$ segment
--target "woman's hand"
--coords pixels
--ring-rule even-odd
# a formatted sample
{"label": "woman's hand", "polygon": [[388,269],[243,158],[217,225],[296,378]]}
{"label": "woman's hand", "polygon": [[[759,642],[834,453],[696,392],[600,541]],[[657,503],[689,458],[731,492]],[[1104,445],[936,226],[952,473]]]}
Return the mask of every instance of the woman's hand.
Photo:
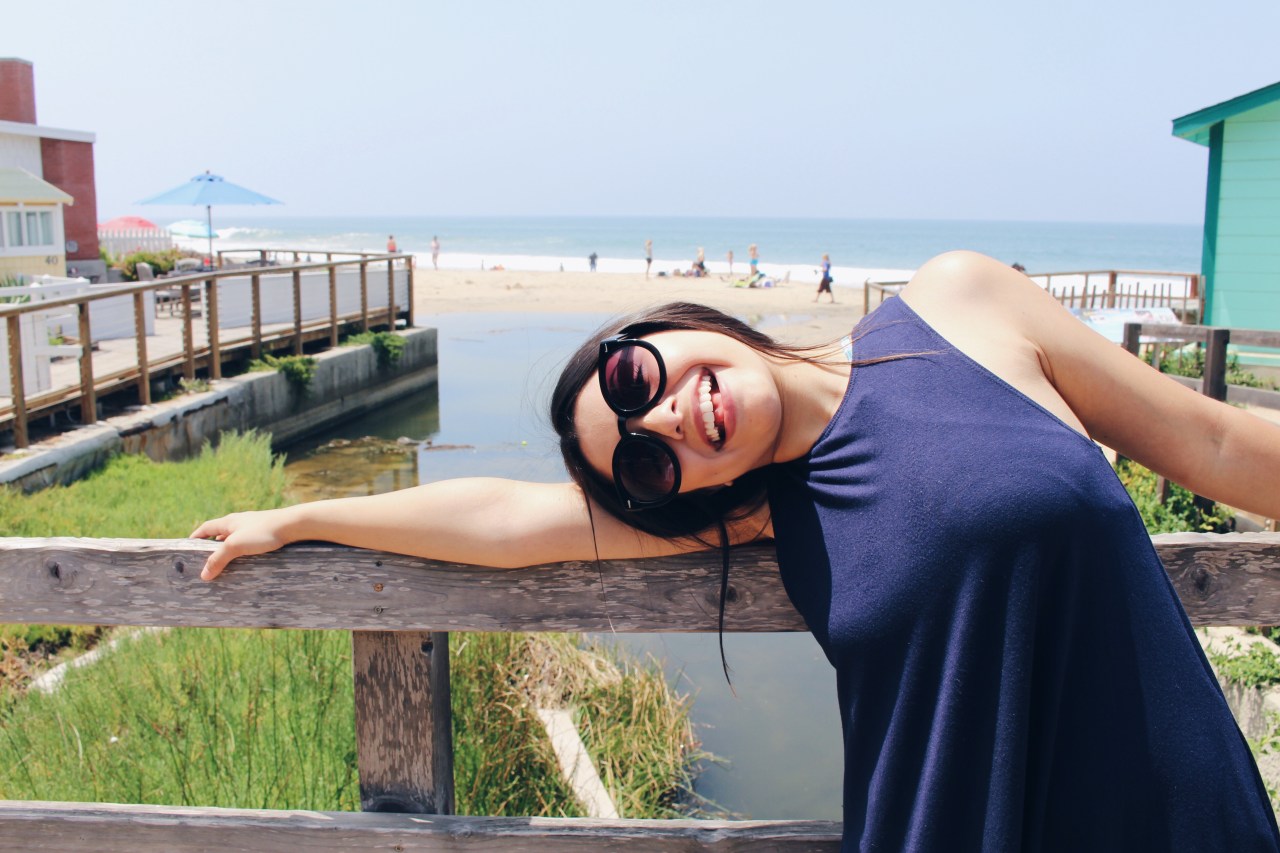
{"label": "woman's hand", "polygon": [[220,543],[206,560],[200,575],[202,580],[208,581],[217,577],[231,560],[239,557],[271,552],[297,539],[288,534],[292,520],[287,509],[241,512],[204,522],[190,534],[191,538],[213,539]]}

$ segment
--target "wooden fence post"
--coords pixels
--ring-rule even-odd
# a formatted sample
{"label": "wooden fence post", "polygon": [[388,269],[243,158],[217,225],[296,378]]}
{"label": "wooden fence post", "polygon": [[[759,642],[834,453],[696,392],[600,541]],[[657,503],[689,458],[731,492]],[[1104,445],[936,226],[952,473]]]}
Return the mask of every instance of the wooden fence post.
{"label": "wooden fence post", "polygon": [[[328,269],[328,286],[330,313],[330,347],[336,348],[339,344],[338,307],[337,286],[337,271],[335,266],[330,265]],[[332,255],[328,254],[328,260],[332,263]]]}
{"label": "wooden fence post", "polygon": [[361,806],[364,811],[451,814],[454,807],[452,727],[450,699],[448,634],[443,632],[413,632],[353,631],[353,654],[357,753]]}
{"label": "wooden fence post", "polygon": [[210,278],[206,282],[206,303],[205,307],[206,323],[210,352],[210,361],[209,366],[211,379],[218,379],[222,378],[221,362],[220,331],[218,317],[218,280]]}
{"label": "wooden fence post", "polygon": [[1205,356],[1202,386],[1202,394],[1216,400],[1225,401],[1227,388],[1226,378],[1227,358],[1227,348],[1230,336],[1230,330],[1225,328],[1208,329],[1208,335],[1205,345]]}
{"label": "wooden fence post", "polygon": [[85,301],[78,303],[78,331],[82,348],[80,363],[81,393],[81,420],[84,425],[96,423],[96,392],[93,375],[91,330],[90,325],[90,302]]}
{"label": "wooden fence post", "polygon": [[301,271],[295,268],[292,273],[292,282],[294,325],[294,353],[300,356],[304,354],[302,325],[301,284]]}
{"label": "wooden fence post", "polygon": [[1124,325],[1123,340],[1123,347],[1136,357],[1140,355],[1140,339],[1142,324],[1134,322],[1126,322]]}
{"label": "wooden fence post", "polygon": [[144,293],[140,291],[133,294],[137,360],[139,373],[138,384],[138,397],[141,405],[149,405],[151,401],[149,370],[145,329],[145,306]]}
{"label": "wooden fence post", "polygon": [[414,261],[413,256],[409,256],[405,261],[405,269],[407,278],[408,302],[407,328],[413,328],[415,324],[414,309]]}
{"label": "wooden fence post", "polygon": [[7,317],[7,329],[11,391],[14,409],[14,442],[17,449],[29,447],[29,439],[21,346],[20,315],[15,314]]}
{"label": "wooden fence post", "polygon": [[396,328],[396,305],[395,290],[394,263],[392,259],[388,258],[387,262],[388,314],[388,330],[394,332]]}
{"label": "wooden fence post", "polygon": [[195,379],[195,362],[193,332],[192,303],[191,286],[185,282],[182,286],[182,298],[184,325],[183,333],[184,347],[184,377],[189,382]]}
{"label": "wooden fence post", "polygon": [[[251,358],[256,359],[262,358],[261,287],[260,274],[254,273],[251,277],[251,313],[252,333]],[[265,250],[263,254],[265,261]]]}
{"label": "wooden fence post", "polygon": [[369,332],[368,297],[368,287],[367,262],[362,261],[359,265],[360,277],[360,293],[361,315],[362,332]]}

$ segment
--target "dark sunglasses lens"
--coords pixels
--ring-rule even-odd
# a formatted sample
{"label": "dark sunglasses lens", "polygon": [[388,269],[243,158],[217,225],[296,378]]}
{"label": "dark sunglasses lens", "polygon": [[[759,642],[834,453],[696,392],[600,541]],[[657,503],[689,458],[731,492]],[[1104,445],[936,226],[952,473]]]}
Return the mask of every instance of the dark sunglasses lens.
{"label": "dark sunglasses lens", "polygon": [[660,376],[660,370],[655,354],[640,346],[626,346],[609,354],[604,368],[605,388],[613,405],[625,411],[635,411],[643,408],[656,397]]}
{"label": "dark sunglasses lens", "polygon": [[651,502],[671,496],[676,487],[676,463],[670,452],[657,442],[629,441],[622,445],[619,450],[616,468],[617,478],[627,495],[639,502]]}

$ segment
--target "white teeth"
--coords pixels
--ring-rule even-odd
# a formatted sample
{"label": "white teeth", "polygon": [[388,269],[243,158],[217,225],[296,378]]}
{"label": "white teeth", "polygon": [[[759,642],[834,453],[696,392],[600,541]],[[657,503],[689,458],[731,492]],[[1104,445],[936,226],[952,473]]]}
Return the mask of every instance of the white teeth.
{"label": "white teeth", "polygon": [[714,405],[711,398],[711,380],[709,376],[704,375],[699,384],[699,406],[703,420],[704,429],[709,439],[714,442],[721,441],[720,431],[715,427],[714,410]]}

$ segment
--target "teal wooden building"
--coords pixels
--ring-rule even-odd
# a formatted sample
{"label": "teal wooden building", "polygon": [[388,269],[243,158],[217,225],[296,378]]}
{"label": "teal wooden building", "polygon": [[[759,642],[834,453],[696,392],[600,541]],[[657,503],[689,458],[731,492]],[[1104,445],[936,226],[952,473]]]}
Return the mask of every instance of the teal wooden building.
{"label": "teal wooden building", "polygon": [[1280,82],[1173,120],[1173,135],[1209,147],[1209,160],[1202,258],[1206,324],[1226,327],[1280,330]]}

